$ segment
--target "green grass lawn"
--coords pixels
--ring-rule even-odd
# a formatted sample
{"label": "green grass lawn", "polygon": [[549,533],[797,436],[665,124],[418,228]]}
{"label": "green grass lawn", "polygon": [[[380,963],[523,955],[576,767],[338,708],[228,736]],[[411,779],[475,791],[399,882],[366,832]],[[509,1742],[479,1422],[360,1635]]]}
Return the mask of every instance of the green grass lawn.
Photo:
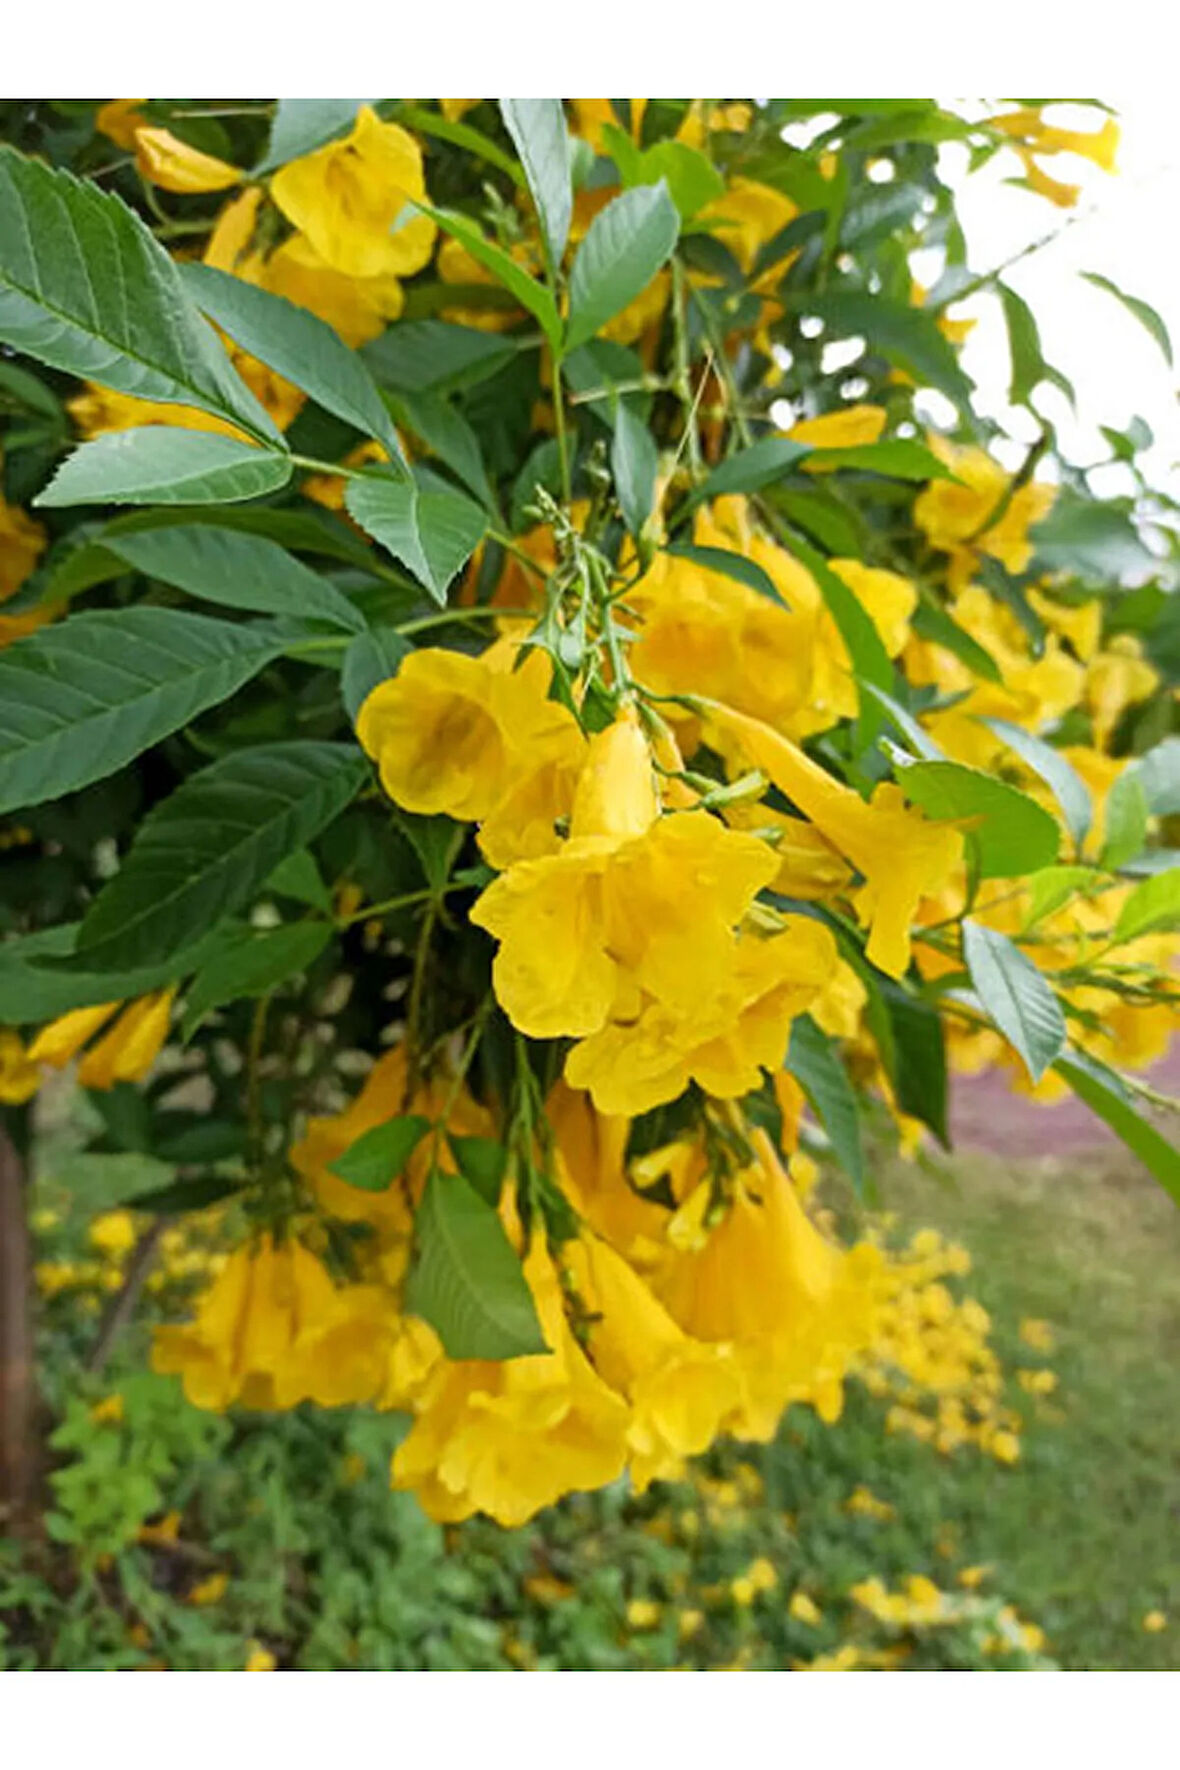
{"label": "green grass lawn", "polygon": [[[1131,1159],[1097,1151],[1083,1157],[1022,1160],[959,1152],[946,1166],[947,1183],[898,1164],[881,1177],[882,1201],[914,1226],[929,1223],[967,1244],[975,1261],[970,1287],[995,1316],[997,1340],[1005,1354],[1018,1350],[1014,1326],[1028,1315],[1049,1320],[1058,1348],[1048,1361],[1060,1374],[1059,1390],[1036,1407],[1051,1424],[1027,1432],[1022,1462],[1011,1471],[962,1457],[947,1465],[929,1497],[960,1525],[964,1557],[995,1564],[995,1583],[1047,1629],[1051,1653],[1071,1669],[1175,1669],[1180,1666],[1180,1212]],[[1142,1616],[1157,1607],[1168,1615],[1168,1627],[1158,1635],[1143,1632]]]}

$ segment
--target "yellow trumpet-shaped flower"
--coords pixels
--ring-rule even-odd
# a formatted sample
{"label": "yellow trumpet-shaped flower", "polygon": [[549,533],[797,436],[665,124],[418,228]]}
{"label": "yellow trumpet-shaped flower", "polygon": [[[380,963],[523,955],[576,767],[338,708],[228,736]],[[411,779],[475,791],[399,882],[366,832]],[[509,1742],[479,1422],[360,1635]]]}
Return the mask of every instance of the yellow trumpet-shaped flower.
{"label": "yellow trumpet-shaped flower", "polygon": [[242,181],[243,172],[228,163],[194,148],[163,128],[140,126],[133,131],[137,169],[146,180],[168,191],[183,194],[205,193],[228,189]]}
{"label": "yellow trumpet-shaped flower", "polygon": [[704,1452],[742,1402],[742,1384],[729,1347],[695,1341],[678,1327],[644,1282],[608,1244],[589,1234],[563,1246],[562,1256],[579,1296],[591,1312],[587,1343],[593,1365],[609,1385],[627,1399],[632,1413],[627,1428],[628,1461],[634,1485],[642,1493],[653,1479],[675,1479],[682,1471],[684,1458]]}
{"label": "yellow trumpet-shaped flower", "polygon": [[586,745],[573,714],[548,698],[552,667],[548,656],[538,649],[528,651],[519,669],[512,668],[518,655],[516,647],[501,641],[478,658],[436,648],[410,653],[394,677],[373,690],[361,709],[356,728],[361,743],[377,762],[383,786],[393,800],[408,810],[481,822],[480,843],[492,864],[502,866],[522,856],[543,854],[557,846],[554,820],[569,813],[578,769]]}
{"label": "yellow trumpet-shaped flower", "polygon": [[327,1406],[366,1402],[379,1393],[386,1379],[391,1340],[398,1321],[386,1294],[376,1287],[353,1285],[337,1288],[321,1262],[295,1238],[279,1243],[264,1235],[258,1242],[236,1249],[198,1305],[193,1323],[156,1329],[151,1362],[157,1373],[181,1375],[188,1400],[197,1406],[220,1411],[235,1402],[254,1408],[290,1408],[306,1398]]}
{"label": "yellow trumpet-shaped flower", "polygon": [[9,505],[0,493],[0,603],[14,594],[35,568],[47,545],[48,538],[43,527],[18,507]]}
{"label": "yellow trumpet-shaped flower", "polygon": [[134,150],[137,131],[144,126],[144,119],[138,107],[145,101],[141,99],[113,99],[100,106],[95,115],[95,128],[118,146],[128,150]]}
{"label": "yellow trumpet-shaped flower", "polygon": [[272,178],[271,191],[275,203],[309,242],[324,264],[356,277],[406,276],[422,268],[429,259],[436,235],[435,223],[411,206],[426,197],[421,151],[415,139],[397,124],[381,122],[369,106],[361,106],[350,134],[282,167]]}
{"label": "yellow trumpet-shaped flower", "polygon": [[429,1516],[443,1523],[484,1512],[505,1526],[517,1527],[566,1492],[600,1486],[622,1474],[627,1454],[628,1406],[593,1369],[566,1322],[560,1282],[542,1237],[536,1235],[523,1265],[548,1351],[502,1361],[442,1359],[414,1402],[416,1422],[393,1459],[393,1486],[414,1491]]}
{"label": "yellow trumpet-shaped flower", "polygon": [[3,1027],[0,1031],[0,1103],[11,1105],[23,1104],[36,1092],[41,1080],[40,1070],[25,1048],[19,1034],[13,1028]]}
{"label": "yellow trumpet-shaped flower", "polygon": [[[795,423],[787,433],[791,440],[807,444],[817,449],[844,449],[876,443],[882,436],[887,418],[885,408],[869,404],[858,404]],[[819,464],[803,461],[806,470],[819,471]]]}
{"label": "yellow trumpet-shaped flower", "polygon": [[933,453],[955,474],[956,480],[933,480],[919,495],[913,506],[913,518],[932,546],[950,555],[949,580],[953,591],[965,588],[979,553],[993,557],[1012,573],[1024,572],[1034,552],[1028,530],[1046,516],[1055,498],[1055,487],[1033,480],[1018,488],[1006,504],[1010,476],[980,448],[953,445],[935,434],[927,438]]}
{"label": "yellow trumpet-shaped flower", "polygon": [[[85,1088],[106,1089],[121,1081],[140,1081],[148,1074],[168,1036],[176,985],[137,999],[126,1007],[103,1037],[87,1051],[78,1069],[78,1079]],[[72,1011],[43,1027],[29,1048],[29,1061],[63,1068],[120,1009],[117,1001]]]}
{"label": "yellow trumpet-shaped flower", "polygon": [[879,785],[868,803],[833,778],[793,743],[759,722],[724,708],[713,708],[710,720],[796,805],[830,843],[854,864],[865,880],[856,895],[857,910],[870,929],[866,952],[870,960],[893,977],[901,977],[910,962],[910,929],[920,899],[944,886],[962,856],[962,836],[947,825],[928,822],[922,814],[905,806],[899,789],[887,783]]}
{"label": "yellow trumpet-shaped flower", "polygon": [[490,886],[474,907],[470,918],[501,942],[492,973],[497,996],[515,1025],[532,1037],[585,1036],[600,1030],[613,1015],[635,1016],[641,990],[682,1013],[719,984],[732,952],[732,931],[757,892],[776,872],[775,858],[761,841],[729,830],[706,812],[658,816],[650,752],[637,726],[623,719],[591,740],[575,796],[569,839],[558,853],[513,866]]}

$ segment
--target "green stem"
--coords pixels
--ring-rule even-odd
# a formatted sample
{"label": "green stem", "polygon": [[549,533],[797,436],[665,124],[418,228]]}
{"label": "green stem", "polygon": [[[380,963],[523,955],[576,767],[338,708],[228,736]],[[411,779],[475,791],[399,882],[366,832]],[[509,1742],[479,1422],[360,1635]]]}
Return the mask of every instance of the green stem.
{"label": "green stem", "polygon": [[558,451],[563,502],[568,507],[571,502],[571,473],[564,410],[564,396],[560,357],[554,352],[553,359],[553,402],[555,429],[555,439]]}

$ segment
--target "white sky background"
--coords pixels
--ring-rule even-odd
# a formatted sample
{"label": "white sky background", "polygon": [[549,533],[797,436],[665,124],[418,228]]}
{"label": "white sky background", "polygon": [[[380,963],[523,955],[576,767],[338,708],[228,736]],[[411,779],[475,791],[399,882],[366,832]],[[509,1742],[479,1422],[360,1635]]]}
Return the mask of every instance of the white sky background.
{"label": "white sky background", "polygon": [[[1180,411],[1176,375],[1147,331],[1115,298],[1081,279],[1079,271],[1096,271],[1152,305],[1165,321],[1180,358],[1180,148],[1168,106],[1146,97],[1119,102],[1110,97],[1122,134],[1113,176],[1075,155],[1053,155],[1040,162],[1052,177],[1082,187],[1076,210],[1061,210],[1044,198],[1004,182],[1024,170],[1013,152],[1005,149],[972,175],[965,175],[966,151],[959,143],[940,147],[940,173],[955,190],[972,272],[988,271],[1034,240],[1076,217],[1053,243],[1013,267],[1004,278],[1029,304],[1039,324],[1044,357],[1073,381],[1079,399],[1076,418],[1063,394],[1045,385],[1033,399],[1057,426],[1062,453],[1072,462],[1086,466],[1111,454],[1098,425],[1124,429],[1136,413],[1148,422],[1156,442],[1139,460],[1150,483],[1180,496]],[[977,405],[1025,446],[1037,435],[1031,416],[1007,406],[1009,361],[1006,331],[998,299],[981,295],[951,312],[978,320],[963,349],[962,364],[977,385]],[[1046,108],[1046,120],[1087,131],[1101,126],[1104,114],[1093,108],[1061,104]],[[1102,496],[1132,490],[1123,468],[1094,475],[1091,488]],[[951,102],[946,107],[974,117],[978,106]],[[1004,464],[1014,467],[1024,452],[1015,446]]]}

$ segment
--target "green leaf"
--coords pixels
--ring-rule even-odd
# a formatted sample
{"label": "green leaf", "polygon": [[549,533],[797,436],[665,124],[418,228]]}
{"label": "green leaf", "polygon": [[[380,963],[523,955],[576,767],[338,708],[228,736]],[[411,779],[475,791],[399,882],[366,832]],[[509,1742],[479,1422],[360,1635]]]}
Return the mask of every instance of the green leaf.
{"label": "green leaf", "polygon": [[1100,274],[1081,272],[1082,278],[1114,297],[1133,315],[1148,332],[1159,347],[1170,367],[1174,366],[1173,350],[1167,326],[1156,310],[1143,300],[1124,291],[1108,278]]}
{"label": "green leaf", "polygon": [[399,419],[425,443],[430,452],[444,462],[493,515],[497,512],[496,497],[488,477],[478,437],[468,420],[442,396],[432,393],[403,394],[395,401]]}
{"label": "green leaf", "polygon": [[764,438],[721,462],[692,493],[684,506],[685,510],[691,509],[701,502],[732,493],[746,493],[755,492],[785,474],[798,460],[813,453],[809,445],[778,436]]}
{"label": "green leaf", "polygon": [[327,946],[333,931],[328,923],[309,920],[262,930],[245,927],[226,932],[223,947],[199,971],[187,992],[180,1034],[186,1044],[207,1013],[229,1002],[265,995],[285,981],[305,971]]}
{"label": "green leaf", "polygon": [[203,1210],[227,1199],[242,1191],[245,1184],[243,1179],[205,1175],[185,1178],[135,1194],[122,1201],[122,1209],[162,1215],[179,1214]]}
{"label": "green leaf", "polygon": [[809,465],[859,470],[908,481],[924,482],[937,479],[954,481],[955,476],[925,445],[909,439],[893,439],[853,447],[812,449]]}
{"label": "green leaf", "polygon": [[679,215],[663,181],[655,185],[634,187],[612,200],[593,220],[573,262],[569,280],[570,310],[566,333],[567,352],[593,337],[603,325],[635,299],[648,285],[673,252],[679,233]]}
{"label": "green leaf", "polygon": [[1077,865],[1064,865],[1043,868],[1029,877],[1029,907],[1022,932],[1026,932],[1042,919],[1061,907],[1072,898],[1091,887],[1101,878],[1094,868]]}
{"label": "green leaf", "polygon": [[1134,889],[1124,903],[1114,930],[1114,940],[1119,945],[1148,933],[1180,925],[1180,868],[1171,868],[1147,878]]}
{"label": "green leaf", "polygon": [[984,718],[981,722],[1001,738],[1052,791],[1060,806],[1071,834],[1079,850],[1092,823],[1092,808],[1089,791],[1069,760],[1058,750],[1022,728],[1000,718]]}
{"label": "green leaf", "polygon": [[1129,509],[1109,500],[1098,502],[1085,497],[1060,487],[1048,516],[1028,531],[1039,569],[1074,573],[1095,583],[1158,570],[1158,561],[1141,540]]}
{"label": "green leaf", "polygon": [[819,1028],[809,1015],[800,1015],[792,1024],[786,1068],[799,1084],[831,1143],[834,1154],[860,1194],[863,1190],[865,1177],[859,1114],[856,1096],[834,1042]]}
{"label": "green leaf", "polygon": [[52,367],[138,398],[181,404],[221,416],[258,439],[279,444],[282,434],[234,371],[221,344],[186,295],[177,266],[147,228],[119,197],[0,145],[0,340]]}
{"label": "green leaf", "polygon": [[548,289],[525,271],[501,248],[486,238],[476,224],[467,217],[454,212],[435,209],[419,203],[420,208],[434,220],[438,226],[458,240],[476,261],[493,275],[539,323],[554,352],[560,349],[562,328],[556,305]]}
{"label": "green leaf", "polygon": [[328,581],[269,539],[205,524],[186,524],[121,535],[108,534],[103,544],[134,570],[212,602],[249,611],[321,619],[356,633],[364,630],[365,622],[358,610]]}
{"label": "green leaf", "polygon": [[522,1268],[496,1213],[462,1176],[435,1171],[430,1176],[415,1220],[415,1257],[406,1286],[406,1309],[424,1319],[435,1329],[449,1358],[502,1359],[543,1353],[548,1350]]}
{"label": "green leaf", "polygon": [[945,1148],[950,1148],[948,1121],[948,1080],[944,1028],[941,1016],[931,1004],[911,994],[890,979],[876,974],[873,980],[885,1006],[892,1042],[892,1081],[899,1110],[926,1123]]}
{"label": "green leaf", "polygon": [[826,293],[806,293],[795,298],[793,305],[801,312],[822,319],[829,336],[863,336],[875,350],[918,383],[939,389],[961,408],[967,406],[973,385],[960,366],[954,350],[938,328],[935,314],[874,294],[843,290]]}
{"label": "green leaf", "polygon": [[1132,764],[1115,781],[1106,801],[1104,825],[1104,842],[1100,857],[1100,866],[1115,871],[1137,857],[1145,846],[1148,830],[1149,805],[1138,767]]}
{"label": "green leaf", "polygon": [[662,178],[683,221],[689,221],[711,202],[725,194],[725,183],[719,172],[702,152],[674,139],[665,139],[642,151],[625,131],[609,123],[602,130],[603,141],[618,167],[624,187],[657,184]]}
{"label": "green leaf", "polygon": [[78,1008],[137,997],[194,972],[216,951],[220,936],[208,933],[190,945],[169,955],[162,961],[146,965],[133,965],[121,973],[91,971],[73,955],[79,927],[75,922],[0,942],[0,1025],[40,1024]]}
{"label": "green leaf", "polygon": [[655,442],[646,425],[624,402],[620,402],[615,413],[614,433],[611,450],[611,468],[619,501],[628,530],[635,538],[640,535],[652,513],[658,467],[658,453]]}
{"label": "green leaf", "polygon": [[227,698],[279,654],[281,647],[270,632],[178,611],[144,606],[76,615],[18,641],[0,653],[0,813],[58,798],[110,775],[210,707]]}
{"label": "green leaf", "polygon": [[[858,687],[872,696],[887,713],[898,731],[905,737],[916,757],[931,761],[945,760],[944,753],[909,711],[896,699],[871,682],[860,682]],[[913,756],[902,756],[902,765],[913,760]]]}
{"label": "green leaf", "polygon": [[500,111],[518,153],[539,218],[551,265],[555,268],[560,263],[568,238],[572,213],[572,193],[569,137],[560,99],[500,99]]}
{"label": "green leaf", "polygon": [[485,1202],[494,1209],[499,1203],[504,1176],[507,1168],[507,1152],[503,1145],[493,1139],[473,1136],[458,1136],[448,1133],[447,1140],[459,1170]]}
{"label": "green leaf", "polygon": [[249,499],[280,489],[291,478],[292,462],[285,450],[259,448],[222,434],[152,425],[108,433],[82,445],[66,458],[47,487],[33,501],[40,507],[126,503],[195,504],[230,503]]}
{"label": "green leaf", "polygon": [[1077,1095],[1141,1161],[1176,1202],[1180,1205],[1180,1151],[1136,1111],[1129,1093],[1116,1073],[1094,1059],[1074,1051],[1069,1058],[1061,1058],[1054,1066]]}
{"label": "green leaf", "polygon": [[1149,811],[1156,816],[1169,816],[1180,813],[1180,737],[1168,737],[1157,744],[1134,765],[1136,775],[1144,793]]}
{"label": "green leaf", "polygon": [[978,871],[981,878],[1021,876],[1056,862],[1061,832],[1053,816],[1019,789],[982,771],[949,761],[923,761],[897,768],[896,777],[904,795],[934,819],[965,823],[978,854]]}
{"label": "green leaf", "polygon": [[997,292],[1001,299],[1007,329],[1011,364],[1009,399],[1013,405],[1024,405],[1045,374],[1045,367],[1036,320],[1027,303],[1007,285],[997,284]]}
{"label": "green leaf", "polygon": [[403,1170],[410,1156],[432,1126],[427,1117],[412,1114],[393,1118],[362,1133],[328,1168],[331,1172],[355,1188],[371,1192],[385,1191]]}
{"label": "green leaf", "polygon": [[398,436],[378,388],[363,360],[319,316],[277,295],[210,266],[189,263],[181,268],[186,288],[199,307],[240,346],[309,395],[321,407],[383,445],[392,461],[408,471]]}
{"label": "green leaf", "polygon": [[699,566],[703,570],[727,576],[783,607],[788,606],[780,591],[764,568],[746,556],[723,548],[681,543],[669,547],[665,550],[674,557],[684,559]]}
{"label": "green leaf", "polygon": [[361,353],[381,387],[400,394],[450,390],[476,385],[499,372],[517,352],[514,343],[501,335],[436,320],[427,319],[397,323],[363,348]]}
{"label": "green leaf", "polygon": [[97,970],[113,970],[160,961],[247,905],[283,858],[315,837],[351,800],[368,774],[364,759],[349,745],[307,741],[267,744],[229,754],[190,777],[142,821],[120,871],[104,886],[82,920],[78,951],[81,961]]}
{"label": "green leaf", "polygon": [[264,890],[331,913],[332,900],[314,857],[308,849],[301,849],[293,852],[284,859],[265,882]]}
{"label": "green leaf", "polygon": [[422,492],[414,482],[401,480],[383,472],[370,472],[348,481],[345,498],[348,511],[367,533],[388,549],[441,605],[445,604],[448,586],[470,557],[486,531],[486,516],[475,504],[457,492]]}
{"label": "green leaf", "polygon": [[355,724],[362,705],[374,688],[396,674],[402,660],[412,648],[409,642],[393,628],[380,626],[358,635],[346,649],[341,672],[341,695],[350,720]]}
{"label": "green leaf", "polygon": [[282,99],[278,100],[266,153],[255,169],[256,176],[269,173],[295,159],[301,158],[351,129],[360,106],[373,101],[358,99]]}
{"label": "green leaf", "polygon": [[981,1006],[1021,1058],[1034,1084],[1065,1048],[1066,1027],[1059,1001],[1039,970],[1006,936],[968,918],[962,922],[962,940],[964,957],[973,986]]}
{"label": "green leaf", "polygon": [[911,624],[914,631],[920,638],[941,646],[956,656],[977,674],[994,683],[1002,683],[1001,672],[991,654],[957,623],[947,610],[931,596],[924,595],[915,610]]}

